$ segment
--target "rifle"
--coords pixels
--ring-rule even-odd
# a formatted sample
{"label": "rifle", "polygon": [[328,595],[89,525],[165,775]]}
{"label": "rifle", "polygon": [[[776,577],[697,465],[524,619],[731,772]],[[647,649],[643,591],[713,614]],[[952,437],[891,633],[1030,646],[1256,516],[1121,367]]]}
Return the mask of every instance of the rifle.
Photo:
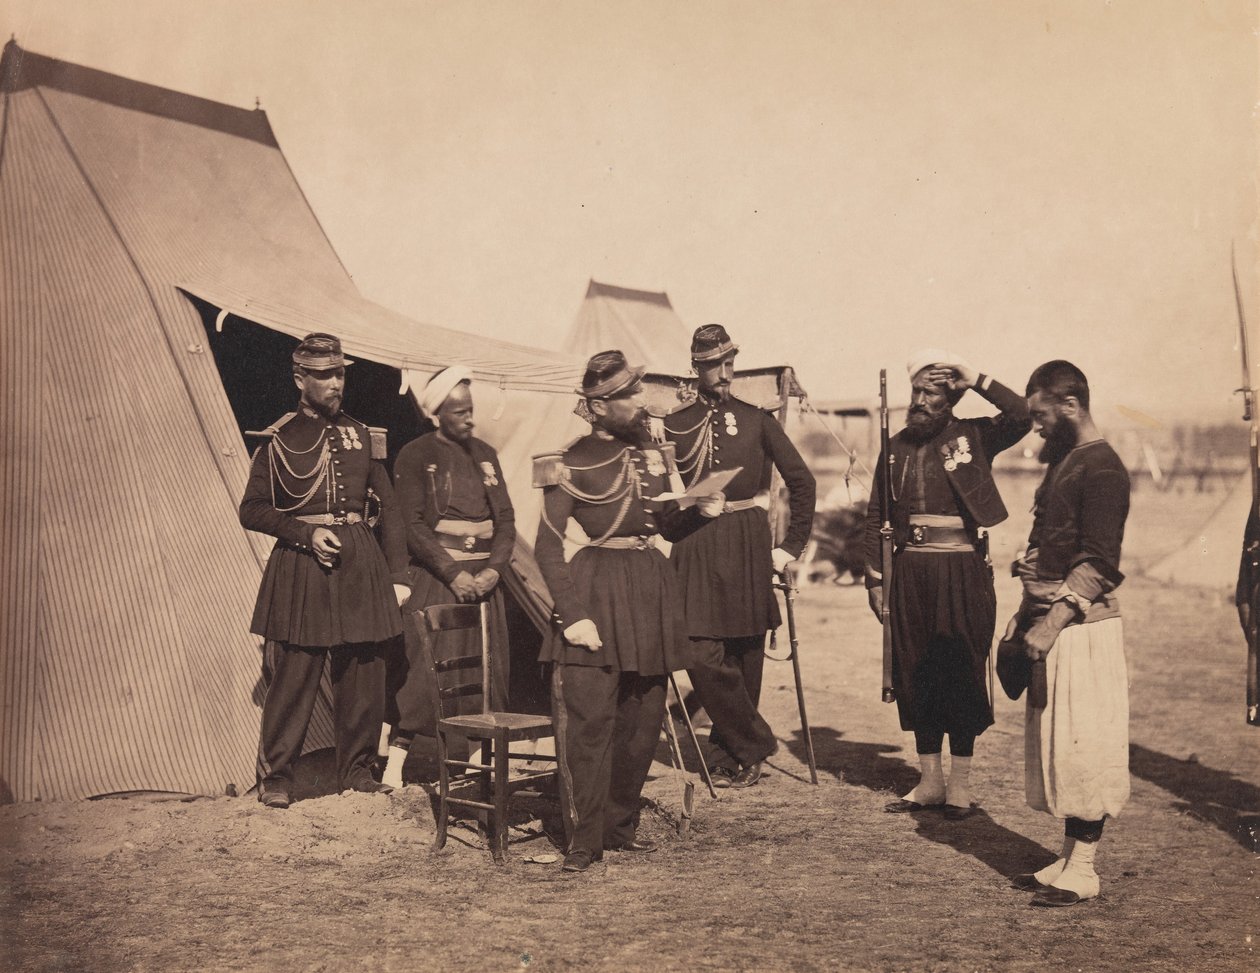
{"label": "rifle", "polygon": [[882,701],[886,703],[894,702],[896,698],[892,683],[892,631],[890,611],[890,596],[893,567],[893,528],[891,522],[891,486],[892,474],[889,444],[889,415],[886,382],[886,369],[880,369],[880,428],[882,465],[881,469],[882,477],[880,498],[882,518],[881,535],[881,587],[882,591],[880,616],[882,629]]}
{"label": "rifle", "polygon": [[799,643],[797,637],[794,610],[796,587],[786,569],[780,576],[780,580],[772,585],[784,592],[790,649],[790,657],[793,664],[796,690],[803,737],[811,780],[814,785],[818,784],[817,770],[811,732],[807,715],[799,657]]}
{"label": "rifle", "polygon": [[[1240,334],[1240,346],[1242,370],[1242,386],[1235,391],[1243,395],[1243,421],[1250,423],[1251,501],[1251,514],[1249,521],[1260,515],[1260,423],[1255,410],[1255,389],[1252,382],[1247,329],[1241,292],[1237,274],[1234,245],[1231,240],[1231,268]],[[1253,574],[1250,591],[1246,593],[1250,606],[1250,624],[1245,631],[1248,651],[1246,678],[1246,723],[1260,727],[1260,654],[1258,650],[1257,608],[1260,608],[1260,586]]]}

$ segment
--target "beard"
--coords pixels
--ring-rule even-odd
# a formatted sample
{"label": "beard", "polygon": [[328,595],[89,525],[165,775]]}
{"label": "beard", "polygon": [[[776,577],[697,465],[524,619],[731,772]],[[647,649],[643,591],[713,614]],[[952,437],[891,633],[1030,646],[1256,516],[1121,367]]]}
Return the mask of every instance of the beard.
{"label": "beard", "polygon": [[604,416],[600,424],[607,432],[634,445],[645,443],[649,440],[648,419],[648,411],[644,409],[625,419],[618,419],[611,416]]}
{"label": "beard", "polygon": [[1046,437],[1038,456],[1039,461],[1045,464],[1053,466],[1062,461],[1077,444],[1077,435],[1075,427],[1068,422],[1060,419]]}
{"label": "beard", "polygon": [[931,440],[941,433],[952,418],[952,411],[946,410],[933,416],[925,410],[911,408],[907,415],[906,423],[901,434],[906,441],[915,445],[920,445]]}

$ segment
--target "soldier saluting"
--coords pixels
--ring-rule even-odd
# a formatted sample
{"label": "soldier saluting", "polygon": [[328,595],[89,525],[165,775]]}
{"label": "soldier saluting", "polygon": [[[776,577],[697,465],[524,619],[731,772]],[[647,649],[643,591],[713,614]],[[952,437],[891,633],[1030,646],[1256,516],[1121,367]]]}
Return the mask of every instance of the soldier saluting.
{"label": "soldier saluting", "polygon": [[[264,698],[258,757],[259,800],[269,807],[289,807],[293,763],[301,752],[327,655],[330,659],[338,776],[342,788],[371,793],[391,790],[375,782],[370,773],[383,715],[386,643],[402,633],[400,606],[408,596],[406,543],[384,465],[384,443],[368,427],[341,412],[347,364],[337,337],[315,332],[305,337],[292,354],[294,382],[301,394],[299,409],[273,425],[269,442],[256,451],[239,514],[243,527],[278,538],[265,567],[250,631],[266,639],[271,678]],[[366,521],[369,493],[380,501],[381,546]]]}
{"label": "soldier saluting", "polygon": [[[644,853],[656,850],[654,843],[636,837],[641,790],[654,755],[664,715],[666,681],[681,630],[670,565],[655,545],[658,533],[673,541],[703,525],[722,508],[721,493],[682,511],[676,502],[653,499],[678,487],[670,447],[656,447],[648,441],[641,367],[630,367],[621,351],[605,351],[590,358],[581,384],[579,412],[592,423],[592,431],[561,452],[535,457],[534,483],[544,488],[544,503],[534,551],[555,605],[555,629],[539,657],[552,665],[552,700],[567,846],[564,870],[584,871],[607,850]],[[590,538],[567,564],[564,543],[571,518]]]}

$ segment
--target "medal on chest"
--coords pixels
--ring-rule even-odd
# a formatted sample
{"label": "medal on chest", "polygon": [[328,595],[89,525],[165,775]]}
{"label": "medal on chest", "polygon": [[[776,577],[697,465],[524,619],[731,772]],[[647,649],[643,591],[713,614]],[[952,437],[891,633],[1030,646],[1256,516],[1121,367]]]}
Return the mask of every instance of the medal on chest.
{"label": "medal on chest", "polygon": [[969,442],[966,436],[960,436],[956,439],[950,441],[940,447],[943,457],[943,465],[946,471],[953,472],[961,465],[972,462],[972,456]]}
{"label": "medal on chest", "polygon": [[738,434],[738,428],[735,414],[731,411],[726,411],[724,415],[725,425],[725,431],[726,435],[733,437]]}
{"label": "medal on chest", "polygon": [[340,434],[341,444],[341,448],[345,451],[363,449],[362,443],[356,429],[351,426],[338,426],[336,431]]}

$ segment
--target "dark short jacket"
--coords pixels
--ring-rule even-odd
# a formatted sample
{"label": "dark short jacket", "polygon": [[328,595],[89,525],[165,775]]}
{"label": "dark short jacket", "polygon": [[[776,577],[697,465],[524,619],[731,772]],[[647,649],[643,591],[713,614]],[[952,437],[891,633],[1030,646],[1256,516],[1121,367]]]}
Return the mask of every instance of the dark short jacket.
{"label": "dark short jacket", "polygon": [[[395,488],[406,533],[408,550],[412,559],[448,585],[462,571],[469,569],[470,563],[454,560],[436,538],[433,530],[442,518],[437,505],[437,499],[429,488],[430,478],[427,468],[433,465],[439,478],[448,446],[442,443],[435,432],[417,438],[402,448],[395,462]],[[472,562],[476,570],[491,568],[503,574],[509,564],[516,539],[514,512],[497,454],[490,445],[474,437],[467,442],[466,448],[475,465],[484,473],[483,482],[494,528],[489,560]]]}

